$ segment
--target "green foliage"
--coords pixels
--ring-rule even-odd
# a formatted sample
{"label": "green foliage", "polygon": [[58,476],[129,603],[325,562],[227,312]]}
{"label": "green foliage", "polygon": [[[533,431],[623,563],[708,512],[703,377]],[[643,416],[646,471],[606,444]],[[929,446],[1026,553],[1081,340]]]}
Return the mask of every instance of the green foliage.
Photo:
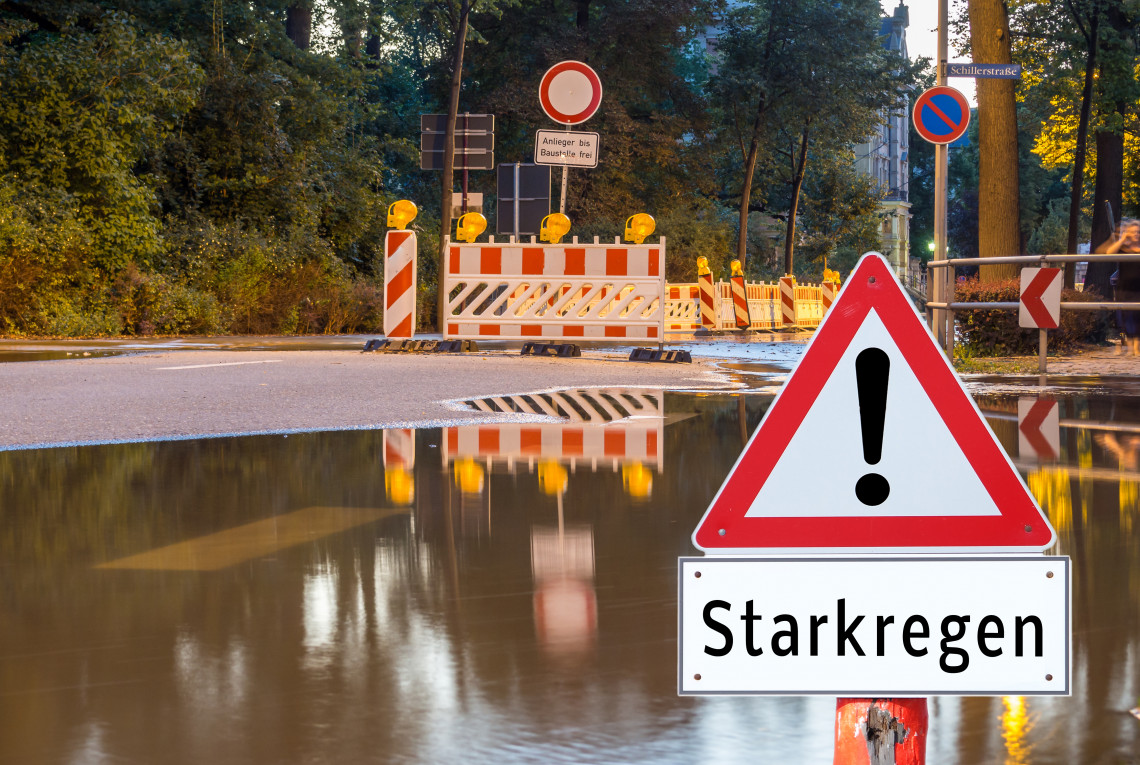
{"label": "green foliage", "polygon": [[[957,328],[966,356],[981,357],[1036,354],[1038,350],[1038,330],[1019,328],[1017,309],[956,311]],[[1082,345],[1104,341],[1108,325],[1106,317],[1097,311],[1061,311],[1061,327],[1049,331],[1049,349],[1054,350],[1068,350]],[[1018,279],[981,283],[975,278],[956,284],[955,302],[1018,302],[1020,285]],[[1094,302],[1100,299],[1096,295],[1072,290],[1063,290],[1061,299],[1065,302]]]}

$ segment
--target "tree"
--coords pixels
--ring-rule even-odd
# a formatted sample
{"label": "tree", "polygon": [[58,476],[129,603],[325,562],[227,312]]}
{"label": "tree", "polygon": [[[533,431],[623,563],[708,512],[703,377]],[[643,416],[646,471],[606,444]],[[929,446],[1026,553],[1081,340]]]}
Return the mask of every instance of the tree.
{"label": "tree", "polygon": [[[1012,80],[982,78],[977,80],[979,132],[978,248],[980,257],[993,257],[1013,255],[1021,252],[1016,104]],[[969,0],[970,39],[974,60],[980,63],[1011,64],[1009,26],[1002,0]],[[1018,270],[1012,264],[982,267],[981,278],[986,281],[1014,278]]]}

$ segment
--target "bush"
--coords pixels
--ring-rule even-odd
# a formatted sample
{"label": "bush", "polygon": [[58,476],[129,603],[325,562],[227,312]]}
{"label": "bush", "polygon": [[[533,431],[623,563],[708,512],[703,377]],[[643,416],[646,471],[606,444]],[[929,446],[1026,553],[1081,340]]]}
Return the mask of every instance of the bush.
{"label": "bush", "polygon": [[[976,356],[1034,355],[1038,349],[1038,331],[1019,327],[1017,310],[996,309],[992,310],[962,310],[955,313],[957,331],[961,344]],[[1049,348],[1056,350],[1066,350],[1082,345],[1105,341],[1109,320],[1106,312],[1088,311],[1062,311],[1060,327],[1049,331]],[[983,283],[975,278],[956,284],[955,302],[1019,302],[1020,281],[1014,279]],[[1094,302],[1101,299],[1096,295],[1067,289],[1062,291],[1062,302]]]}

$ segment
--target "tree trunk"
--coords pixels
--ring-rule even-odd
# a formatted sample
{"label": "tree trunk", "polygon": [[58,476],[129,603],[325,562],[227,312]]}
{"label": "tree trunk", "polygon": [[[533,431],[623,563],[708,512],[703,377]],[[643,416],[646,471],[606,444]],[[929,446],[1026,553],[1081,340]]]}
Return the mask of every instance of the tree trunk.
{"label": "tree trunk", "polygon": [[441,183],[441,216],[440,245],[437,278],[437,322],[439,332],[445,332],[444,323],[448,296],[444,288],[444,277],[446,266],[446,238],[451,232],[451,201],[453,186],[455,133],[462,78],[462,71],[465,43],[471,6],[470,0],[462,0],[454,53],[452,78],[450,91]]}
{"label": "tree trunk", "polygon": [[[1095,136],[1096,142],[1096,170],[1093,219],[1091,241],[1093,250],[1114,235],[1113,223],[1120,220],[1123,191],[1124,136],[1109,131],[1098,131]],[[1109,262],[1090,262],[1085,277],[1085,291],[1094,290],[1104,298],[1111,299],[1112,291],[1109,279],[1117,264]]]}
{"label": "tree trunk", "polygon": [[287,10],[286,23],[286,34],[299,50],[308,50],[311,44],[312,12],[311,4],[306,2],[300,2],[290,5]]}
{"label": "tree trunk", "polygon": [[766,110],[766,104],[762,96],[753,124],[750,142],[745,164],[739,215],[739,227],[736,258],[741,261],[742,267],[747,261],[747,247],[748,221],[750,202],[751,188],[759,151],[760,136],[762,132]]}
{"label": "tree trunk", "polygon": [[[979,190],[978,243],[980,257],[1010,256],[1020,253],[1018,154],[1016,107],[1013,80],[977,79],[979,131]],[[968,8],[970,24],[971,45],[975,62],[1011,64],[1010,39],[1007,16],[1002,0],[969,0]],[[1019,270],[1013,265],[993,265],[980,268],[981,281],[992,281],[1014,278]]]}
{"label": "tree trunk", "polygon": [[[1088,130],[1091,114],[1094,78],[1099,44],[1099,3],[1095,3],[1089,28],[1085,37],[1088,50],[1082,92],[1070,193],[1070,205],[1066,246],[1066,254],[1075,254],[1077,250],[1081,209],[1083,199],[1084,175],[1087,153]],[[1065,264],[1064,285],[1068,288],[1073,288],[1075,281],[1075,264]]]}
{"label": "tree trunk", "polygon": [[584,34],[588,32],[589,22],[589,8],[592,0],[577,0],[576,27],[578,31]]}
{"label": "tree trunk", "polygon": [[793,262],[794,240],[799,199],[805,172],[809,142],[809,130],[806,126],[802,131],[799,153],[793,173],[792,182],[791,196],[784,248],[784,259],[785,275],[793,276]]}

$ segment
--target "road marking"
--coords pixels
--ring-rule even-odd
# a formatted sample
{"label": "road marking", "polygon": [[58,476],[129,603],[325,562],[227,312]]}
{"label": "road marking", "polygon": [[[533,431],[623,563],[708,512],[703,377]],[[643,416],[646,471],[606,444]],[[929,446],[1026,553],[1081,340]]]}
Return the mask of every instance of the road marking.
{"label": "road marking", "polygon": [[229,362],[222,363],[191,365],[171,367],[157,368],[157,371],[195,369],[199,368],[218,367],[253,364],[278,363],[282,360],[259,360],[257,361]]}
{"label": "road marking", "polygon": [[394,515],[407,513],[409,508],[369,508],[309,507],[283,515],[269,518],[94,566],[99,569],[209,571],[216,571],[287,548],[307,543]]}

